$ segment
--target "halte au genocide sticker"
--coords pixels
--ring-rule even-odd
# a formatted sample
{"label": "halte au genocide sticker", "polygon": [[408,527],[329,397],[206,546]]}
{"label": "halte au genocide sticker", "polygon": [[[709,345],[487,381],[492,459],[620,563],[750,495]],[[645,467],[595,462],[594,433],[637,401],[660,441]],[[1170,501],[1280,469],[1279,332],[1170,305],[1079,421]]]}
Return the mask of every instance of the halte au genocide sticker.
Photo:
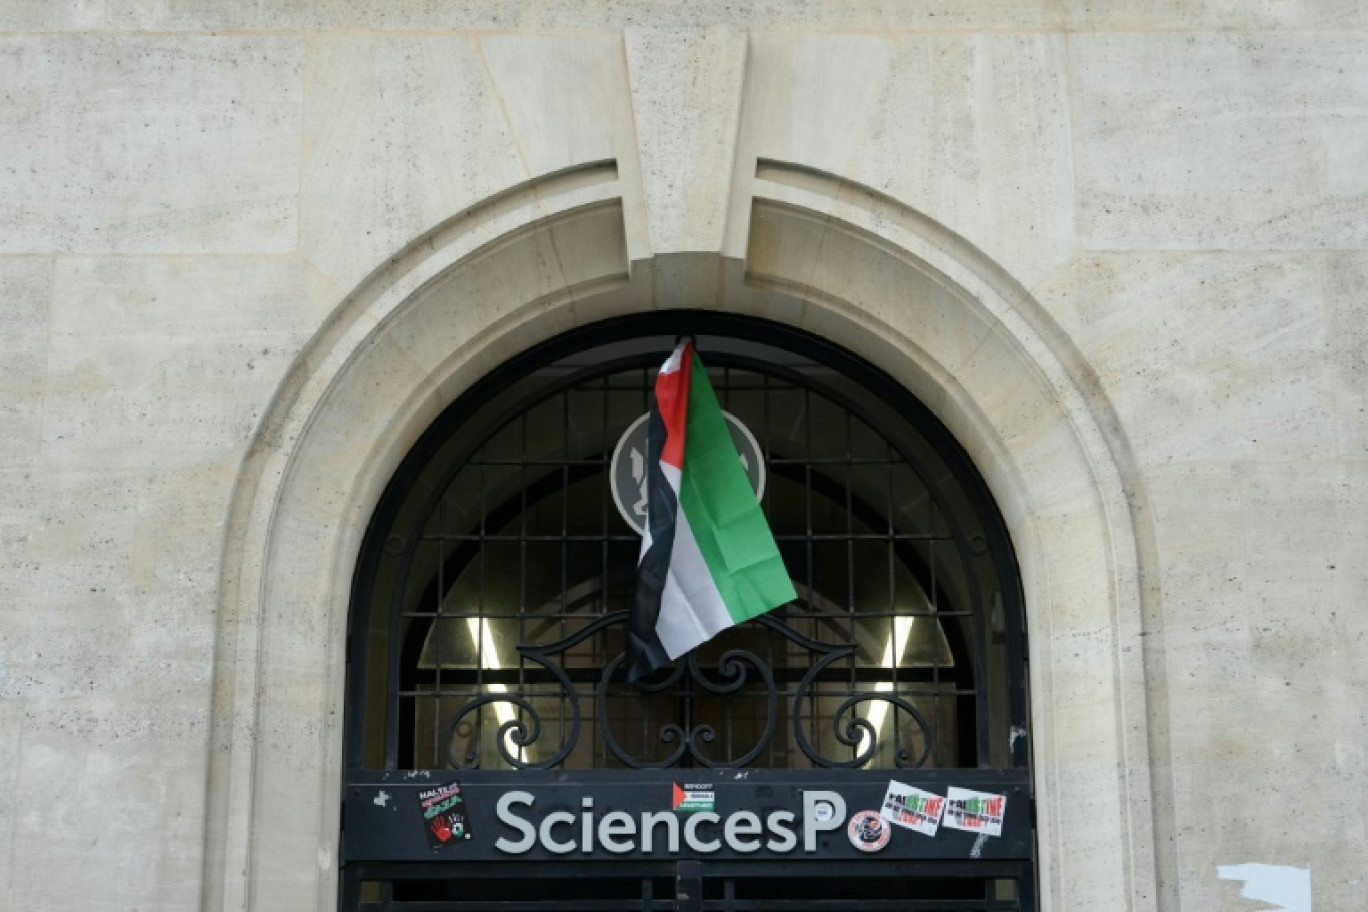
{"label": "halte au genocide sticker", "polygon": [[850,819],[847,830],[851,845],[863,852],[876,852],[882,850],[889,842],[891,835],[891,827],[878,811],[868,810],[855,813]]}

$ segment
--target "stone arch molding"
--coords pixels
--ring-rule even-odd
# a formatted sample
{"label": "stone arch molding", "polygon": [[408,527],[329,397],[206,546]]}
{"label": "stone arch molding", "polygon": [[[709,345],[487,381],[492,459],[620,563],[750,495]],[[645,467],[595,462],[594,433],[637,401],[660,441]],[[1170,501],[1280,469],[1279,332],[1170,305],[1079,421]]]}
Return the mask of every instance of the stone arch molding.
{"label": "stone arch molding", "polygon": [[730,227],[724,250],[651,255],[631,226],[643,224],[638,193],[624,192],[614,162],[594,163],[525,183],[450,218],[382,265],[347,297],[301,353],[276,395],[242,466],[229,517],[221,583],[206,831],[204,908],[211,910],[329,910],[335,904],[346,624],[352,568],[371,512],[398,462],[447,403],[503,359],[553,334],[588,322],[674,303],[740,312],[800,325],[852,349],[900,380],[933,409],[969,451],[999,501],[1018,549],[1028,613],[1043,908],[1153,909],[1154,866],[1143,658],[1141,573],[1148,547],[1125,440],[1084,361],[1026,292],[971,245],[908,207],[855,184],[786,163],[761,161],[752,181],[738,182],[748,222]]}

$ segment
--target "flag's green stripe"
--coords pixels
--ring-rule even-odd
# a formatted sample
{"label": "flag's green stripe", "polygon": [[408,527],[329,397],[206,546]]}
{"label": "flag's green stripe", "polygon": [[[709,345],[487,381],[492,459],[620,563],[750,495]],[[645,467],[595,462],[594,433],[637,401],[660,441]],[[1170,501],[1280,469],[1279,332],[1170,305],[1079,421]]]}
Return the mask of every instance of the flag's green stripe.
{"label": "flag's green stripe", "polygon": [[746,476],[702,363],[695,356],[692,363],[684,465],[679,502],[730,615],[738,624],[797,597],[764,516]]}

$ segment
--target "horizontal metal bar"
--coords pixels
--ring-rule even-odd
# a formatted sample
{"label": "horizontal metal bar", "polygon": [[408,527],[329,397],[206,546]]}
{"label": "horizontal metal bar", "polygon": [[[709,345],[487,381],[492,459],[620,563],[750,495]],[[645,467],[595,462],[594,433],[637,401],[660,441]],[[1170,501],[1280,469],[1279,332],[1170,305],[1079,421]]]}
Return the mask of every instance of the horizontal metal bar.
{"label": "horizontal metal bar", "polygon": [[[860,898],[819,900],[731,899],[703,899],[698,907],[704,912],[833,912],[850,912],[853,908],[863,912],[951,912],[956,909],[971,912],[1017,912],[1022,908],[1017,901],[926,899],[871,899]],[[678,906],[674,899],[629,898],[576,900],[558,899],[540,901],[518,900],[469,901],[453,900],[393,901],[360,904],[360,912],[543,912],[673,912]]]}
{"label": "horizontal metal bar", "polygon": [[[556,533],[552,534],[522,533],[486,533],[439,533],[421,535],[419,540],[425,542],[466,543],[489,542],[575,542],[592,543],[615,542],[640,542],[641,536],[634,533],[606,533],[596,534]],[[830,541],[835,542],[858,541],[885,542],[954,542],[953,536],[928,534],[887,532],[861,533],[848,532],[836,533],[774,533],[775,541]]]}
{"label": "horizontal metal bar", "polygon": [[510,901],[499,900],[473,901],[447,900],[395,901],[376,903],[364,903],[358,908],[364,912],[543,912],[652,912],[674,912],[677,903],[672,899],[647,900],[640,898],[606,900],[602,899],[572,900],[558,899],[539,901],[518,900]]}
{"label": "horizontal metal bar", "polygon": [[[975,617],[976,613],[969,610],[956,611],[952,610],[925,612],[907,612],[880,610],[843,611],[839,613],[802,611],[790,608],[783,611],[783,616],[787,621],[804,620],[846,620],[852,618],[860,619],[901,618],[940,619],[959,617]],[[559,614],[482,611],[470,613],[453,613],[430,611],[406,611],[399,614],[404,618],[438,618],[450,621],[458,621],[472,618],[516,620],[521,619],[545,620],[562,618]],[[599,610],[563,616],[567,618],[582,618],[585,622],[614,613],[610,611]]]}
{"label": "horizontal metal bar", "polygon": [[[439,689],[409,689],[396,691],[401,696],[425,697],[440,696],[468,696],[481,691],[480,684],[556,685],[560,682],[549,673],[530,665],[522,669],[504,669],[442,668],[443,683],[452,686]],[[818,675],[812,682],[820,684],[875,684],[892,683],[923,684],[943,677],[947,684],[954,682],[953,667],[900,667],[896,679],[883,668],[876,666],[861,666],[854,669],[843,667],[833,668],[830,674]],[[877,692],[905,696],[939,696],[972,695],[978,692],[975,688],[946,688],[921,691],[904,690]],[[568,678],[574,683],[596,683],[601,675],[600,669],[592,668],[571,668],[564,670]],[[808,671],[803,668],[789,669],[770,669],[776,683],[797,684]],[[427,676],[435,679],[435,669],[428,669]],[[819,696],[835,696],[839,694],[814,693]],[[564,696],[559,691],[545,696]],[[737,711],[745,712],[748,707],[740,706]],[[843,698],[854,693],[839,693]],[[757,676],[756,685],[763,683]]]}
{"label": "horizontal metal bar", "polygon": [[[514,468],[540,466],[551,468],[582,466],[602,466],[610,464],[611,456],[583,458],[546,458],[504,459],[474,458],[463,464],[468,467],[503,468]],[[773,457],[767,460],[768,464],[775,466],[905,466],[907,462],[897,458],[841,456],[837,457],[788,458],[784,457]]]}
{"label": "horizontal metal bar", "polygon": [[[828,912],[913,912],[950,912],[954,910],[968,910],[972,912],[1018,912],[1022,907],[1015,901],[946,899],[872,899],[864,897],[831,899],[793,899],[787,900],[765,899],[704,899],[701,905],[702,912]],[[452,906],[452,911],[466,908]]]}

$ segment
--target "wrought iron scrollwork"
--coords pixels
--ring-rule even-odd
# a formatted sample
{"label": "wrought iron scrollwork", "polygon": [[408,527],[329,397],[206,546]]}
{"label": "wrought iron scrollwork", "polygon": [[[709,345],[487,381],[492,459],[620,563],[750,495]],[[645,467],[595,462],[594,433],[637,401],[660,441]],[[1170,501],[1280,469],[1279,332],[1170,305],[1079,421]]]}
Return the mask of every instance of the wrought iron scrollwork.
{"label": "wrought iron scrollwork", "polygon": [[518,769],[556,767],[569,755],[578,741],[582,720],[582,713],[577,689],[562,665],[552,658],[615,624],[625,623],[628,612],[616,612],[600,618],[555,643],[540,647],[520,645],[517,650],[523,657],[546,670],[558,684],[571,709],[571,720],[558,748],[549,758],[536,762],[527,762],[509,752],[507,741],[520,748],[532,748],[540,737],[543,727],[540,714],[532,703],[520,695],[506,692],[487,692],[471,700],[454,713],[447,727],[446,750],[448,762],[455,769],[478,767],[480,757],[480,743],[477,736],[462,758],[457,758],[452,749],[458,725],[482,706],[500,703],[512,704],[520,708],[529,721],[514,719],[502,723],[498,730],[497,749],[503,761]]}
{"label": "wrought iron scrollwork", "polygon": [[919,729],[923,748],[914,760],[901,744],[894,752],[895,764],[900,767],[920,767],[929,759],[933,743],[932,730],[924,717],[914,705],[889,691],[860,691],[847,695],[831,715],[833,732],[838,743],[854,750],[867,738],[867,747],[852,758],[842,760],[822,754],[809,738],[805,729],[803,705],[812,695],[814,686],[825,669],[833,663],[854,653],[855,647],[849,644],[827,644],[802,635],[772,616],[762,616],[757,622],[813,653],[816,657],[793,694],[791,716],[794,738],[801,751],[815,765],[826,768],[858,768],[864,766],[876,755],[879,745],[879,729],[866,718],[856,715],[854,708],[863,703],[884,702],[896,711],[905,712]]}
{"label": "wrought iron scrollwork", "polygon": [[[668,768],[685,764],[713,768],[737,768],[751,765],[770,745],[778,729],[781,694],[771,667],[755,652],[737,648],[721,653],[714,667],[704,668],[693,653],[656,677],[628,686],[621,671],[627,658],[621,652],[605,663],[593,690],[599,735],[607,752],[629,768]],[[826,768],[859,768],[869,763],[879,751],[880,728],[856,710],[863,705],[883,702],[893,713],[902,713],[915,730],[922,747],[915,757],[900,743],[892,754],[897,767],[921,767],[931,757],[934,731],[917,707],[890,689],[847,691],[829,715],[836,743],[854,755],[843,758],[824,755],[814,743],[816,687],[830,665],[855,653],[853,644],[829,644],[802,635],[777,618],[766,615],[754,622],[812,654],[812,661],[790,696],[790,718],[794,742],[813,765]],[[565,638],[544,646],[518,646],[518,653],[551,676],[569,713],[569,721],[560,723],[561,737],[555,751],[533,763],[520,755],[538,745],[545,726],[537,707],[521,693],[490,690],[471,699],[452,715],[447,726],[447,760],[454,769],[479,767],[481,748],[478,735],[459,757],[453,747],[459,725],[484,706],[503,703],[517,708],[520,714],[498,725],[496,750],[504,763],[519,769],[557,767],[575,750],[584,720],[580,691],[557,657],[589,638],[628,621],[628,611],[618,611],[599,618]],[[654,738],[668,750],[661,757],[643,757],[632,754],[612,730],[608,691],[613,687],[632,687],[644,695],[680,694],[684,718],[660,724]],[[715,726],[692,720],[687,708],[691,700],[704,696],[765,701],[765,718],[753,745],[739,755],[719,757],[705,747],[717,742]]]}
{"label": "wrought iron scrollwork", "polygon": [[716,670],[717,678],[709,676],[692,654],[676,665],[661,681],[642,681],[635,686],[645,693],[665,693],[676,689],[685,677],[707,694],[722,696],[738,693],[750,680],[749,666],[765,686],[766,720],[755,745],[741,756],[719,760],[712,758],[700,747],[700,743],[712,743],[717,739],[714,726],[706,724],[681,725],[677,723],[667,723],[659,728],[658,738],[663,745],[677,742],[677,746],[664,758],[652,761],[633,756],[623,748],[612,732],[606,697],[609,684],[626,657],[620,653],[604,667],[597,690],[598,708],[602,737],[606,747],[623,764],[635,768],[668,768],[680,764],[685,758],[709,768],[748,766],[770,744],[778,721],[778,694],[772,672],[759,656],[746,650],[732,649],[720,656]]}

